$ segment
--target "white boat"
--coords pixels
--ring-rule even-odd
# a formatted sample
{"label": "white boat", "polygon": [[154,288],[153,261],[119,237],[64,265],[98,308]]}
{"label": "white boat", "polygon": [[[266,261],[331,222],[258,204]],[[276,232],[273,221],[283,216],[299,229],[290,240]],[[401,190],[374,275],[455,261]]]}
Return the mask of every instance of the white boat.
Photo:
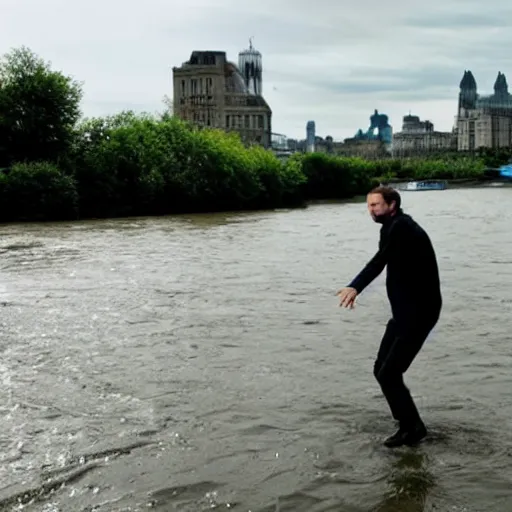
{"label": "white boat", "polygon": [[417,191],[438,190],[444,190],[448,187],[445,181],[412,181],[408,182],[402,190],[409,191]]}

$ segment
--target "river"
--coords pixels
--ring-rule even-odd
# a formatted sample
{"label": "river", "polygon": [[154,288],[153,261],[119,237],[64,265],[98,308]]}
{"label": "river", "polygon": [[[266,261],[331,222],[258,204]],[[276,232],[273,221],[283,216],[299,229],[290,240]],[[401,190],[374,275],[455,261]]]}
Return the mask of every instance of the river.
{"label": "river", "polygon": [[396,428],[372,373],[372,365],[389,312],[383,274],[364,292],[355,310],[340,309],[334,292],[348,282],[376,250],[379,227],[370,220],[363,202],[320,204],[305,209],[1,226],[0,302],[1,322],[0,355],[0,510],[59,512],[183,511],[232,510],[247,512],[426,512],[510,512],[512,508],[512,204],[510,188],[468,188],[403,194],[404,208],[429,231],[438,255],[445,303],[441,320],[405,377],[431,433],[417,448],[385,449],[381,441]]}

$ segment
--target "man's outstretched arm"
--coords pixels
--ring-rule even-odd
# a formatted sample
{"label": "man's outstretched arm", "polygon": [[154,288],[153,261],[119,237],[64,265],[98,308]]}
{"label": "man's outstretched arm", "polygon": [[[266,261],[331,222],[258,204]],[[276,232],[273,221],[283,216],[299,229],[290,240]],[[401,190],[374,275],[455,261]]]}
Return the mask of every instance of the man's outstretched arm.
{"label": "man's outstretched arm", "polygon": [[386,265],[391,251],[396,250],[400,245],[400,238],[406,234],[397,222],[390,232],[386,242],[366,265],[363,269],[351,282],[348,286],[337,292],[340,297],[340,306],[349,307],[353,307],[356,296],[360,294],[376,277],[378,277]]}
{"label": "man's outstretched arm", "polygon": [[363,269],[352,281],[348,286],[338,291],[337,294],[340,298],[340,306],[348,308],[353,308],[357,296],[381,273],[385,266],[387,261],[387,255],[385,251],[379,250]]}
{"label": "man's outstretched arm", "polygon": [[388,252],[385,247],[384,250],[379,250],[360,272],[351,282],[348,286],[350,288],[354,288],[357,292],[359,294],[375,279],[380,275],[387,263]]}

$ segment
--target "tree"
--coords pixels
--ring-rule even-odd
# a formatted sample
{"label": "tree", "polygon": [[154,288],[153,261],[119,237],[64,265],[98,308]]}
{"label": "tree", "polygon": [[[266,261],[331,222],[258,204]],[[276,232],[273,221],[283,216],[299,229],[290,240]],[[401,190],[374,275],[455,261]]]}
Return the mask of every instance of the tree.
{"label": "tree", "polygon": [[49,161],[57,162],[65,155],[73,140],[73,129],[80,116],[80,102],[82,98],[82,85],[57,71],[52,71],[49,63],[46,63],[26,47],[22,47],[4,55],[0,62],[0,167],[10,167],[17,162]]}
{"label": "tree", "polygon": [[168,95],[164,95],[163,100],[166,110],[165,109],[165,114],[172,116],[174,115],[174,106],[173,101]]}

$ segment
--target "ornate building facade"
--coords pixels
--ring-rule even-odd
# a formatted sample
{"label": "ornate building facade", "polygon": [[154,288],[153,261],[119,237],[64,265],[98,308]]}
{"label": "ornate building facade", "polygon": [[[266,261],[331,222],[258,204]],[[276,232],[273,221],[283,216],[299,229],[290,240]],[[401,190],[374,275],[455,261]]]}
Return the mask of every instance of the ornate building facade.
{"label": "ornate building facade", "polygon": [[494,95],[482,96],[478,94],[476,81],[471,71],[465,71],[460,86],[458,110],[456,122],[457,132],[457,147],[459,151],[472,151],[482,148],[512,148],[512,96],[508,91],[508,85],[505,75],[499,72],[494,85]]}
{"label": "ornate building facade", "polygon": [[239,53],[239,67],[227,60],[226,51],[193,51],[189,60],[179,67],[173,67],[173,102],[174,114],[180,118],[200,125],[239,133],[244,143],[261,145],[267,148],[271,146],[271,125],[272,111],[262,95],[262,65],[261,54],[253,48],[251,43],[250,48]]}

